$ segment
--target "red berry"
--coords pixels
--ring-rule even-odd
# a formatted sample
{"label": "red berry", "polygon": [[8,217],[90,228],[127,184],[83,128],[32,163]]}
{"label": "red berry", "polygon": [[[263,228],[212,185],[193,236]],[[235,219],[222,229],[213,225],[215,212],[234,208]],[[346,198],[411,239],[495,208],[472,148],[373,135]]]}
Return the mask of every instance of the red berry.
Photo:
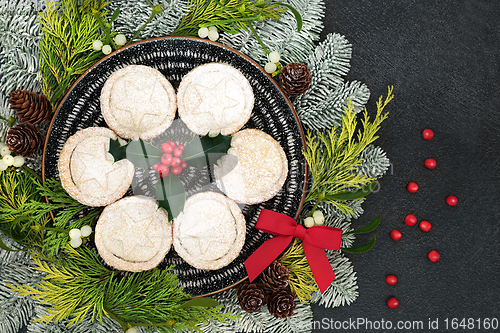
{"label": "red berry", "polygon": [[395,297],[391,297],[387,302],[388,307],[392,309],[394,309],[398,307],[399,306],[399,302],[398,301]]}
{"label": "red berry", "polygon": [[184,144],[180,144],[176,147],[183,150],[185,147],[185,145]]}
{"label": "red berry", "polygon": [[425,140],[429,140],[433,138],[434,134],[432,130],[430,129],[425,129],[422,133],[423,137]]}
{"label": "red berry", "polygon": [[171,164],[173,160],[172,154],[166,153],[162,155],[161,159],[161,163],[167,166]]}
{"label": "red berry", "polygon": [[397,277],[393,275],[388,275],[386,278],[386,283],[390,285],[395,285],[397,282]]}
{"label": "red berry", "polygon": [[168,141],[167,144],[170,144],[174,150],[176,147],[176,145],[174,141]]}
{"label": "red berry", "polygon": [[152,167],[154,170],[158,170],[158,168],[161,164],[159,161],[158,163],[153,165]]}
{"label": "red berry", "polygon": [[183,149],[182,147],[182,149],[178,147],[174,149],[173,152],[174,156],[179,157],[182,155]]}
{"label": "red berry", "polygon": [[420,225],[419,225],[421,230],[425,232],[428,232],[431,228],[431,223],[427,221],[421,221]]}
{"label": "red berry", "polygon": [[410,214],[405,217],[405,224],[409,225],[407,226],[412,226],[416,224],[417,223],[417,219],[414,214]]}
{"label": "red berry", "polygon": [[428,255],[429,260],[433,261],[431,262],[436,262],[440,259],[440,255],[437,251],[433,250],[429,252]]}
{"label": "red berry", "polygon": [[393,240],[398,241],[402,236],[402,234],[397,230],[395,229],[391,231],[390,235]]}
{"label": "red berry", "polygon": [[429,169],[434,169],[436,166],[436,161],[433,159],[429,159],[431,158],[427,159],[426,159],[424,163],[425,167],[427,167]]}
{"label": "red berry", "polygon": [[457,197],[453,196],[448,196],[446,200],[446,203],[451,206],[456,206],[458,201]]}
{"label": "red berry", "polygon": [[181,173],[182,172],[182,168],[179,166],[175,167],[172,167],[172,173],[175,175],[177,175]]}
{"label": "red berry", "polygon": [[161,178],[162,178],[168,175],[169,173],[169,167],[163,164],[162,164],[158,167],[157,171],[158,171]]}
{"label": "red berry", "polygon": [[412,193],[413,193],[417,192],[418,188],[419,188],[417,184],[414,182],[410,182],[407,187],[408,191]]}
{"label": "red berry", "polygon": [[167,153],[173,153],[171,152],[175,149],[174,148],[171,144],[167,143],[163,143],[161,146],[161,148],[162,152]]}
{"label": "red berry", "polygon": [[184,169],[188,166],[187,162],[183,161],[182,161],[180,165],[182,169]]}
{"label": "red berry", "polygon": [[180,165],[181,161],[179,157],[173,157],[171,163],[172,166],[175,167]]}

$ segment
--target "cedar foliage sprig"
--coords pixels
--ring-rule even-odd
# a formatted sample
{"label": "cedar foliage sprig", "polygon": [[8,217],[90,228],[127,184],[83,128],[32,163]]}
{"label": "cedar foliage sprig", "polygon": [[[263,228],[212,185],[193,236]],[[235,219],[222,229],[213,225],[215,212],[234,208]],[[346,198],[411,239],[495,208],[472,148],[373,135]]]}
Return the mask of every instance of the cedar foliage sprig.
{"label": "cedar foliage sprig", "polygon": [[[116,272],[105,267],[94,252],[85,247],[74,249],[67,245],[57,259],[40,252],[32,252],[35,269],[46,273],[42,282],[32,287],[28,285],[7,285],[10,289],[24,295],[29,295],[36,299],[41,299],[42,304],[48,303],[52,305],[47,315],[36,320],[40,322],[59,322],[67,317],[70,325],[81,322],[88,313],[92,313],[92,320],[101,319],[103,315],[111,318],[119,322],[124,331],[133,326],[141,326],[152,327],[159,332],[171,332],[175,330],[202,331],[196,324],[210,320],[225,321],[236,317],[227,313],[219,313],[222,307],[217,305],[216,301],[208,299],[189,300],[190,295],[183,292],[176,275],[171,273],[172,266],[162,270],[157,268],[148,271],[132,273],[128,276],[121,276]],[[201,304],[212,304],[205,307]]]}
{"label": "cedar foliage sprig", "polygon": [[298,238],[294,238],[292,245],[287,250],[278,260],[282,264],[290,271],[290,278],[289,285],[292,293],[296,294],[298,298],[301,302],[305,302],[311,299],[313,293],[319,290],[318,289],[312,271],[305,255],[302,243]]}
{"label": "cedar foliage sprig", "polygon": [[[89,207],[73,199],[63,188],[61,182],[57,179],[46,179],[43,185],[40,180],[34,179],[34,182],[40,195],[47,198],[48,202],[44,199],[39,201],[35,200],[26,203],[23,210],[31,215],[36,220],[40,217],[52,212],[54,216],[53,226],[59,229],[63,229],[68,231],[74,228],[79,229],[85,225],[93,225],[96,219],[102,211],[103,207]],[[42,247],[43,251],[54,255],[69,242],[68,234],[57,231],[47,230],[44,242]]]}
{"label": "cedar foliage sprig", "polygon": [[102,35],[97,17],[102,18],[108,13],[104,8],[110,3],[102,0],[83,0],[80,5],[78,0],[62,0],[60,7],[55,5],[47,6],[46,10],[39,13],[39,23],[43,34],[40,40],[40,74],[39,79],[42,90],[54,107],[55,107],[75,80],[104,55],[102,52],[93,50],[92,44],[94,40],[101,39]]}
{"label": "cedar foliage sprig", "polygon": [[336,200],[333,196],[351,189],[359,189],[376,179],[355,172],[363,160],[359,156],[367,146],[378,138],[376,134],[381,124],[387,117],[389,113],[382,113],[385,107],[393,98],[393,87],[388,87],[388,93],[384,101],[382,95],[377,102],[377,113],[372,123],[366,109],[361,120],[362,129],[359,129],[356,136],[356,128],[358,124],[352,104],[349,100],[346,113],[342,118],[342,128],[339,134],[335,126],[327,135],[319,132],[316,138],[309,130],[306,139],[306,149],[303,153],[312,174],[312,183],[311,188],[306,197],[305,202],[316,202],[311,212],[311,217],[320,202],[329,202],[345,213],[352,213],[352,208],[347,205],[346,201]]}
{"label": "cedar foliage sprig", "polygon": [[[44,226],[48,224],[51,217],[47,214],[38,215],[36,219],[33,219],[31,212],[25,210],[25,205],[32,201],[41,202],[43,199],[42,195],[38,192],[37,185],[34,178],[25,165],[22,170],[11,167],[0,173],[0,229],[6,234],[12,236],[14,229],[18,236],[22,236],[22,241],[18,240],[22,245],[42,247],[44,235],[42,230],[35,231],[31,228],[33,225]],[[19,216],[25,216],[27,219],[19,219]]]}
{"label": "cedar foliage sprig", "polygon": [[243,29],[247,31],[251,26],[251,22],[256,21],[261,21],[266,19],[279,20],[282,13],[287,12],[286,8],[282,7],[280,2],[273,3],[269,0],[255,0],[251,1],[243,0],[190,0],[188,7],[190,9],[183,17],[180,24],[172,34],[181,36],[196,35],[200,27],[215,25],[218,29],[228,33],[234,34],[239,32],[238,29]]}

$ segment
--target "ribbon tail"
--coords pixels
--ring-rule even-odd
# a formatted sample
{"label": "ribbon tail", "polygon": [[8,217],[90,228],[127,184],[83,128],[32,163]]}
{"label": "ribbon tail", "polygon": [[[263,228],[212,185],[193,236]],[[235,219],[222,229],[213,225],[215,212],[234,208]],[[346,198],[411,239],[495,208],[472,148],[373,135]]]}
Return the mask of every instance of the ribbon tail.
{"label": "ribbon tail", "polygon": [[317,284],[322,294],[329,286],[333,281],[335,279],[335,275],[328,259],[324,250],[324,249],[317,247],[306,242],[303,242],[304,252],[312,271]]}
{"label": "ribbon tail", "polygon": [[268,240],[263,244],[244,262],[250,281],[251,282],[256,278],[257,278],[262,271],[269,266],[270,263],[275,259],[284,251],[291,241],[293,237],[292,235],[278,235]]}

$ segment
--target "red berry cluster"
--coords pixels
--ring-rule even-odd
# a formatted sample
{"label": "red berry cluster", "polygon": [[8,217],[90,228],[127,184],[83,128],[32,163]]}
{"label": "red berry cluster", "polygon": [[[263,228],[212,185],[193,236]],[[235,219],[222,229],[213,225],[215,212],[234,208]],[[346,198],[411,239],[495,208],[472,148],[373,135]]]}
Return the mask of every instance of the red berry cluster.
{"label": "red berry cluster", "polygon": [[176,145],[174,141],[169,141],[161,144],[161,149],[164,154],[161,157],[160,162],[152,166],[152,168],[159,172],[160,177],[162,178],[168,175],[170,171],[175,175],[179,175],[188,165],[185,161],[181,159],[182,154],[185,147],[183,144]]}
{"label": "red berry cluster", "polygon": [[[405,217],[405,224],[408,226],[412,226],[417,223],[417,219],[414,214],[410,214]],[[440,258],[440,255],[437,251],[433,250],[427,254],[428,259],[433,262],[437,262]],[[426,232],[430,231],[431,227],[432,227],[430,222],[424,220],[420,222],[419,226],[422,231]],[[395,297],[391,297],[387,302],[388,308],[394,309],[399,306],[399,302]],[[423,138],[426,140],[431,140],[434,136],[434,132],[430,129],[425,129],[422,133]],[[436,160],[429,158],[425,160],[424,165],[427,168],[433,170],[436,166]],[[412,193],[416,193],[419,189],[418,185],[414,182],[410,182],[407,187],[407,190]],[[402,236],[401,232],[395,229],[391,231],[390,235],[393,240],[398,241]],[[457,205],[458,199],[454,196],[447,196],[446,203],[451,206]],[[396,284],[397,278],[393,275],[388,275],[386,278],[386,282],[390,285]]]}

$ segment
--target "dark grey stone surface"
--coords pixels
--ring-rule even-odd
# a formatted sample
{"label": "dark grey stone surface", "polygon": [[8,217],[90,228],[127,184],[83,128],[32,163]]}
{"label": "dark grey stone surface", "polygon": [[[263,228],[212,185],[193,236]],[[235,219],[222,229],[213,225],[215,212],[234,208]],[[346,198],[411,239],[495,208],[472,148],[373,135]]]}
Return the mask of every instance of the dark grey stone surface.
{"label": "dark grey stone surface", "polygon": [[[366,82],[372,93],[368,109],[374,111],[376,98],[385,93],[387,85],[394,85],[395,99],[388,107],[390,118],[382,125],[377,142],[386,152],[392,163],[392,172],[382,178],[380,192],[370,195],[364,204],[365,214],[352,225],[360,227],[379,214],[383,221],[376,232],[378,242],[370,252],[360,255],[349,255],[357,272],[360,296],[352,305],[333,309],[314,306],[317,332],[337,332],[330,320],[350,320],[391,321],[394,329],[399,321],[423,321],[424,329],[394,330],[408,332],[431,332],[427,321],[439,319],[439,332],[446,332],[446,318],[450,332],[452,318],[469,319],[500,318],[499,294],[500,216],[499,204],[500,166],[500,80],[499,76],[500,2],[496,0],[430,1],[395,0],[367,1],[326,0],[327,13],[323,38],[330,32],[337,32],[346,36],[353,46],[352,67],[347,79]],[[426,234],[416,225],[410,228],[404,224],[404,216],[414,213],[418,220],[428,220],[433,228]],[[434,264],[425,256],[433,248],[441,254],[441,260]],[[421,131],[430,127],[436,134],[431,141],[422,140]],[[406,191],[406,184],[413,180],[421,187],[415,195]],[[432,171],[423,166],[425,158],[435,158],[438,166]],[[386,299],[395,296],[401,304],[394,310],[388,309]],[[450,207],[444,201],[448,195],[458,196],[458,206]],[[385,278],[390,273],[399,277],[396,286],[386,285]],[[397,243],[388,234],[396,228],[404,235]],[[474,328],[468,327],[457,331],[478,332],[476,320]],[[365,325],[360,325],[358,331],[372,331]],[[368,236],[358,238],[359,245],[368,240]]]}

